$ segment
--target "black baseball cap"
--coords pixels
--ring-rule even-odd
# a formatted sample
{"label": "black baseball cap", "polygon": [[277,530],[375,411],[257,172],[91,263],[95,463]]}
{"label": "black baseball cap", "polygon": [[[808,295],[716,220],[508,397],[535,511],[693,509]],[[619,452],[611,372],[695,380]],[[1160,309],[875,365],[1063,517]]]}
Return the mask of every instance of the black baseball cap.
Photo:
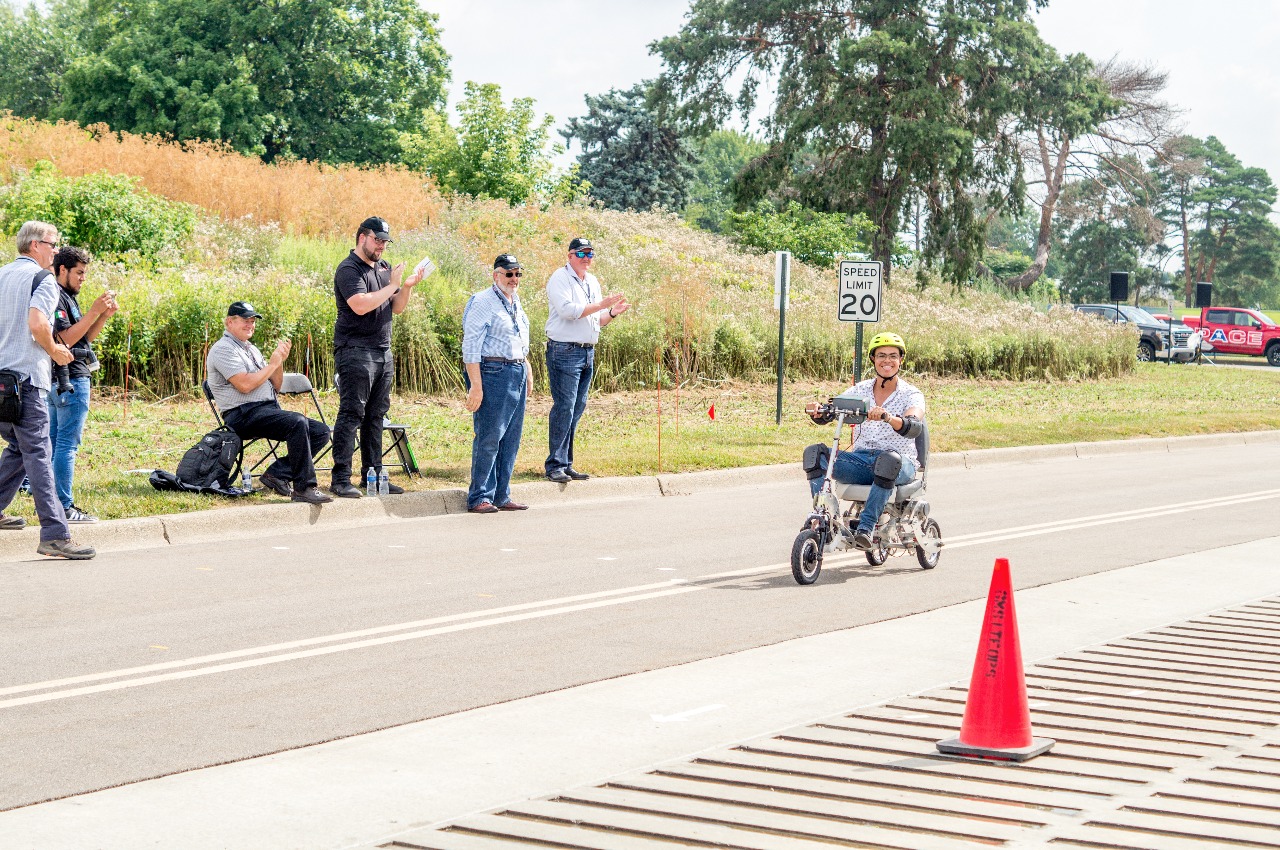
{"label": "black baseball cap", "polygon": [[581,237],[575,237],[569,244],[568,251],[588,250],[592,250],[593,247],[589,239]]}
{"label": "black baseball cap", "polygon": [[497,256],[494,262],[494,269],[505,269],[510,270],[522,268],[522,265],[514,255],[508,253],[504,253]]}
{"label": "black baseball cap", "polygon": [[228,317],[234,316],[244,318],[262,318],[261,314],[257,313],[253,306],[247,302],[241,301],[236,301],[229,306],[227,314]]}
{"label": "black baseball cap", "polygon": [[360,230],[365,230],[372,231],[372,235],[379,239],[391,242],[388,222],[383,219],[376,216],[368,218],[361,223]]}

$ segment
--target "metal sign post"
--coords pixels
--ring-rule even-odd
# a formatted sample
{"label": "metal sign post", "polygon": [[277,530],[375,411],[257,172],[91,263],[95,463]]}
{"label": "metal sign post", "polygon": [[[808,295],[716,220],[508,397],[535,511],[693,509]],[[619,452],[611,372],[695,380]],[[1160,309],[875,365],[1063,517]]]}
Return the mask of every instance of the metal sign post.
{"label": "metal sign post", "polygon": [[789,271],[791,252],[779,250],[776,254],[775,269],[775,306],[779,311],[779,325],[777,371],[777,391],[775,424],[780,425],[782,415],[783,393],[783,383],[785,371],[785,354],[784,350],[785,332],[785,316],[788,299]]}
{"label": "metal sign post", "polygon": [[878,261],[841,261],[839,266],[838,319],[855,323],[855,340],[854,383],[860,382],[862,372],[863,322],[879,322],[882,297],[882,264]]}

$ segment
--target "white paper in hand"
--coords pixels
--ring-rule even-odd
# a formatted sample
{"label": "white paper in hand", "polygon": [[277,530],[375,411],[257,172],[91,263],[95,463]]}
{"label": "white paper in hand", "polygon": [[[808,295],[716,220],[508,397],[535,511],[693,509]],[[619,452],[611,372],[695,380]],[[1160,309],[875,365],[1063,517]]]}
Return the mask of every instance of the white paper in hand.
{"label": "white paper in hand", "polygon": [[436,270],[436,266],[430,257],[426,256],[415,268],[414,273],[421,272],[421,278],[424,279],[432,274]]}

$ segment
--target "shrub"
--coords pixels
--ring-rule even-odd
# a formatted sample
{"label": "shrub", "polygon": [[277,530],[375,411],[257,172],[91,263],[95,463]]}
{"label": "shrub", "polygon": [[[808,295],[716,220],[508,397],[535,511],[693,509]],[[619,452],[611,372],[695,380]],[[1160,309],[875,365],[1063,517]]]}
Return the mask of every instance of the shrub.
{"label": "shrub", "polygon": [[841,214],[815,212],[792,200],[780,213],[764,201],[755,209],[744,213],[729,212],[727,216],[730,230],[739,244],[762,251],[790,251],[798,261],[822,268],[832,268],[839,259],[867,252],[867,238],[875,228],[865,215],[847,216]]}
{"label": "shrub", "polygon": [[154,258],[167,249],[182,247],[192,238],[197,213],[192,206],[159,198],[136,186],[136,178],[100,173],[74,178],[61,176],[52,164],[46,161],[37,164],[5,192],[0,203],[0,227],[8,234],[14,233],[27,220],[42,220],[57,226],[65,242],[85,248],[98,255],[124,255],[134,251],[141,257]]}
{"label": "shrub", "polygon": [[261,224],[277,223],[284,232],[314,236],[353,236],[358,223],[374,213],[387,219],[398,232],[423,227],[437,220],[439,197],[429,180],[400,166],[357,167],[353,165],[331,166],[302,161],[283,161],[269,165],[213,142],[189,141],[179,144],[158,137],[113,132],[103,124],[85,129],[72,122],[48,123],[0,113],[0,165],[10,169],[31,167],[40,160],[50,160],[64,175],[81,176],[105,171],[133,176],[149,191],[168,199],[190,203],[230,220],[248,219]]}

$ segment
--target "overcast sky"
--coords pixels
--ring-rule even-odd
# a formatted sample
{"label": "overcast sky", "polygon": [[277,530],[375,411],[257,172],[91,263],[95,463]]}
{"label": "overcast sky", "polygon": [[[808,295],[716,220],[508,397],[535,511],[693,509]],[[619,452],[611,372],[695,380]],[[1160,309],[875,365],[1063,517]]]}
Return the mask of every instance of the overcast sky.
{"label": "overcast sky", "polygon": [[[1276,181],[1280,176],[1280,0],[1054,0],[1038,17],[1042,35],[1062,53],[1081,52],[1099,60],[1117,54],[1126,59],[1150,62],[1169,73],[1168,100],[1183,109],[1186,131],[1198,136],[1217,135],[1246,165],[1265,167]],[[583,96],[625,87],[658,74],[662,66],[648,51],[650,41],[678,32],[689,4],[686,0],[645,0],[638,2],[567,0],[422,0],[424,6],[439,14],[444,46],[452,56],[451,106],[455,106],[465,80],[499,83],[507,100],[519,96],[534,97],[538,111],[554,115],[557,128],[584,111]]]}

